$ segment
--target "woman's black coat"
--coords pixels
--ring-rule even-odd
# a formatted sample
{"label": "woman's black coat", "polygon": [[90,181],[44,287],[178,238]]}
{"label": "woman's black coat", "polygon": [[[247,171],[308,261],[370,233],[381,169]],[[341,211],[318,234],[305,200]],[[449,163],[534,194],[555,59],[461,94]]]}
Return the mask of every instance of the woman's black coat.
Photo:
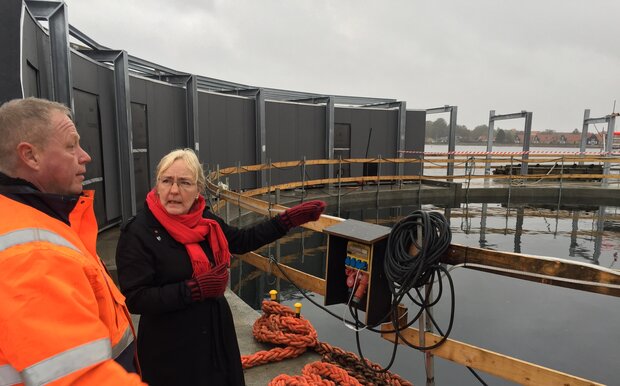
{"label": "woman's black coat", "polygon": [[[156,219],[145,203],[145,208],[123,227],[117,248],[116,258],[120,287],[125,296],[130,312],[141,315],[139,324],[137,348],[144,381],[152,386],[197,385],[245,385],[237,340],[230,308],[224,296],[193,303],[185,281],[192,277],[193,271],[189,256],[184,246],[173,239]],[[246,229],[241,229],[229,226],[220,218],[206,209],[202,216],[215,220],[220,224],[229,244],[230,253],[240,254],[254,250],[281,237],[286,233],[277,219],[271,219]],[[207,241],[203,241],[201,245],[209,259],[213,261],[212,251]]]}

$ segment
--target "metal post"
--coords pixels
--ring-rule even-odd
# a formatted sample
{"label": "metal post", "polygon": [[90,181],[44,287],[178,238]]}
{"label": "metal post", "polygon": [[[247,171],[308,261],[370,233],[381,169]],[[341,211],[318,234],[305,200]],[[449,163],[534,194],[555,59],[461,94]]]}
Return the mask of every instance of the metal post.
{"label": "metal post", "polygon": [[[584,115],[582,129],[580,147],[580,152],[582,157],[586,155],[584,155],[586,148],[587,142],[588,128],[589,124],[587,122],[590,116],[590,109],[585,109],[584,111]],[[580,162],[580,165],[583,165],[583,162]]]}
{"label": "metal post", "polygon": [[[406,139],[406,102],[402,100],[399,104],[398,117],[398,125],[397,154],[397,158],[404,158],[404,154]],[[404,175],[404,163],[399,163],[397,168],[399,177]]]}
{"label": "metal post", "polygon": [[128,56],[126,51],[121,51],[114,60],[114,74],[117,128],[117,133],[119,140],[119,156],[122,218],[124,222],[136,214],[135,191],[135,175],[133,159],[132,132],[132,123],[130,99],[130,90],[128,60]]}
{"label": "metal post", "polygon": [[302,180],[301,195],[301,203],[303,203],[305,194],[305,188],[306,164],[306,157],[304,156],[302,160],[301,167]]}
{"label": "metal post", "polygon": [[[335,98],[332,96],[328,96],[326,104],[326,158],[330,160],[334,159],[334,132],[335,110]],[[333,174],[333,165],[329,164],[326,168],[327,178],[332,178]]]}
{"label": "metal post", "polygon": [[[427,385],[432,386],[434,385],[434,357],[431,351],[425,351],[425,366],[427,381]],[[431,320],[432,316],[432,307],[426,307],[424,312],[425,316],[425,331],[433,333],[433,328]],[[426,298],[425,303],[428,303],[427,299],[432,298],[432,284],[425,284]]]}
{"label": "metal post", "polygon": [[521,253],[521,237],[523,230],[524,213],[524,209],[525,208],[521,207],[517,209],[516,227],[515,225],[514,252],[516,253]]}
{"label": "metal post", "polygon": [[[255,95],[255,104],[256,126],[256,163],[259,164],[264,165],[266,161],[266,135],[265,112],[265,97],[262,89],[258,89]],[[258,171],[257,180],[257,187],[262,187],[266,185],[266,176],[264,170],[262,169]]]}
{"label": "metal post", "polygon": [[525,115],[524,140],[523,138],[523,150],[521,170],[521,176],[528,176],[528,163],[530,147],[531,128],[532,122],[532,113],[528,111]]}
{"label": "metal post", "polygon": [[[606,154],[605,156],[606,158],[610,157],[613,150],[614,135],[615,127],[615,115],[610,115],[606,117],[607,119],[607,127],[606,146],[605,150]],[[610,162],[604,162],[604,168],[603,173],[607,176],[610,172]],[[605,177],[602,182],[603,187],[608,185],[609,178]]]}
{"label": "metal post", "polygon": [[593,259],[592,263],[599,265],[599,260],[601,253],[602,242],[604,229],[604,223],[606,210],[606,206],[600,206],[597,216],[596,229],[593,255]]}
{"label": "metal post", "polygon": [[[242,216],[240,200],[242,188],[241,190],[241,172],[240,174],[241,168],[241,163],[242,162],[238,161],[237,168],[238,183],[238,187],[239,193],[237,197],[237,205],[238,209],[237,226],[241,227],[242,222],[241,218]],[[218,173],[219,176],[219,163],[217,167]]]}
{"label": "metal post", "polygon": [[[227,224],[230,220],[230,205],[228,200],[225,200],[225,221]],[[224,180],[227,182],[225,182],[227,186],[231,186],[229,184],[229,179],[228,177]]]}
{"label": "metal post", "polygon": [[378,225],[379,221],[379,202],[380,186],[381,166],[382,164],[381,159],[382,161],[381,155],[378,156],[377,175],[377,179],[376,200],[376,222]]}
{"label": "metal post", "polygon": [[457,117],[458,107],[456,106],[451,106],[450,111],[450,123],[449,127],[448,150],[448,157],[449,161],[447,171],[448,176],[454,176],[454,167],[456,136]]}
{"label": "metal post", "polygon": [[187,130],[187,146],[194,149],[199,154],[199,132],[198,109],[198,102],[197,79],[196,75],[189,75],[186,84],[186,98]]}
{"label": "metal post", "polygon": [[420,167],[418,171],[418,209],[421,209],[422,207],[421,200],[421,196],[422,176],[422,166],[421,168],[422,163],[422,159],[420,159]]}
{"label": "metal post", "polygon": [[[491,110],[489,116],[489,121],[488,132],[486,152],[487,152],[486,156],[485,171],[485,175],[490,175],[490,161],[489,163],[491,157],[490,152],[491,154],[493,146],[493,142],[494,122],[495,110]],[[485,178],[485,185],[488,184],[488,179]]]}
{"label": "metal post", "polygon": [[579,226],[578,228],[579,220],[579,213],[578,209],[573,211],[572,221],[572,225],[570,239],[569,254],[570,258],[575,256],[576,249],[579,245],[578,244],[578,238]]}
{"label": "metal post", "polygon": [[342,156],[339,156],[339,164],[338,179],[338,183],[337,204],[337,216],[340,217],[341,205],[341,188],[342,168]]}
{"label": "metal post", "polygon": [[511,156],[510,167],[509,181],[508,192],[507,204],[506,213],[506,218],[505,222],[506,224],[506,230],[508,226],[508,220],[510,213],[511,194],[513,169],[514,156]]}
{"label": "metal post", "polygon": [[[280,262],[281,256],[281,243],[279,238],[275,242],[275,258],[278,263]],[[275,191],[275,204],[279,204],[280,202],[280,188],[276,188]],[[276,286],[279,293],[280,291],[280,284],[281,282],[279,277],[277,277],[276,280]]]}
{"label": "metal post", "polygon": [[482,204],[481,212],[481,216],[479,244],[481,248],[485,248],[486,246],[486,230],[487,214],[488,206],[487,202]]}

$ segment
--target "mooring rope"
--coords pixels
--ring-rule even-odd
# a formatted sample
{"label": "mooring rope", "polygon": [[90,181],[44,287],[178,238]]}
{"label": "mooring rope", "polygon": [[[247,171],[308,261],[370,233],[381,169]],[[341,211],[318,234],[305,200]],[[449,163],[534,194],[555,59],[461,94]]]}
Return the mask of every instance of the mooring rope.
{"label": "mooring rope", "polygon": [[413,386],[410,382],[391,372],[378,372],[382,367],[366,359],[366,366],[355,354],[319,341],[315,330],[308,320],[297,314],[291,308],[270,300],[264,300],[262,304],[263,315],[257,319],[253,327],[253,335],[260,342],[283,345],[286,347],[276,347],[270,350],[264,350],[250,355],[242,356],[242,365],[245,370],[256,366],[299,356],[310,349],[322,356],[322,361],[309,364],[304,367],[301,375],[294,376],[282,374],[273,379],[268,385],[273,386],[296,385],[343,385],[347,386],[370,385],[380,385]]}

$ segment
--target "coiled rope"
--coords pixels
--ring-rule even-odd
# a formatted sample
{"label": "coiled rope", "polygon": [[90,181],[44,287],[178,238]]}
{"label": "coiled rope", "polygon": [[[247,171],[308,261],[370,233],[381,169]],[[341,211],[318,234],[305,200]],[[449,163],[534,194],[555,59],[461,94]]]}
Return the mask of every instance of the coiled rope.
{"label": "coiled rope", "polygon": [[264,300],[262,304],[263,315],[256,321],[253,327],[253,335],[260,342],[283,345],[286,347],[275,347],[270,350],[264,350],[250,355],[242,356],[242,364],[244,369],[289,358],[295,358],[304,353],[307,349],[311,349],[322,356],[322,361],[309,364],[304,367],[301,376],[279,375],[270,382],[269,386],[300,385],[343,385],[347,386],[370,385],[380,385],[413,386],[410,382],[393,373],[387,372],[377,372],[381,367],[366,359],[364,364],[355,354],[319,341],[315,330],[308,320],[301,316],[297,317],[295,311],[288,307],[270,300]]}

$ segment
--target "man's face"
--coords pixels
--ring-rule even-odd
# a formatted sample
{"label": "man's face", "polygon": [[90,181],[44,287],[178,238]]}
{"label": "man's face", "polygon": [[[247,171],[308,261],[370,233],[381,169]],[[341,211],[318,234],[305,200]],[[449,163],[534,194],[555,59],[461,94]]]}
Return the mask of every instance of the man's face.
{"label": "man's face", "polygon": [[44,192],[58,194],[79,194],[83,191],[82,184],[86,170],[86,164],[90,162],[92,158],[79,146],[79,136],[75,126],[69,117],[59,111],[52,111],[50,115],[50,124],[49,137],[45,146],[39,149],[40,165],[37,180],[37,186]]}

